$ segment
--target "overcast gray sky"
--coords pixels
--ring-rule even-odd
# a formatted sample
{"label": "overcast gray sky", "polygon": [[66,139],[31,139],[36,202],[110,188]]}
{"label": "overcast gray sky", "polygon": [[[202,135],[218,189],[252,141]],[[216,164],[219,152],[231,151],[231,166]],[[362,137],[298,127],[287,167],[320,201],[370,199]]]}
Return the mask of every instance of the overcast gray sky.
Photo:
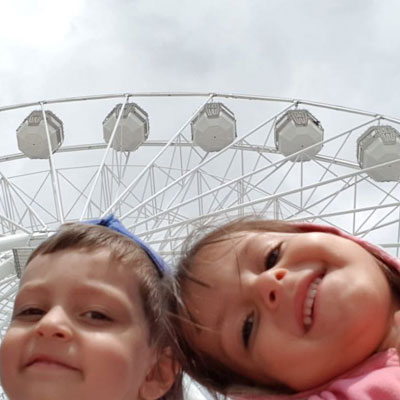
{"label": "overcast gray sky", "polygon": [[399,90],[400,86],[400,2],[395,0],[148,0],[0,0],[2,19],[0,26],[0,73],[1,77],[0,106],[46,99],[94,94],[153,91],[188,91],[244,93],[305,99],[369,110],[392,116],[400,116]]}
{"label": "overcast gray sky", "polygon": [[398,115],[399,102],[396,88],[400,86],[399,50],[400,44],[399,26],[400,2],[393,0],[246,0],[205,0],[199,1],[177,0],[71,0],[67,1],[33,0],[1,0],[2,20],[0,35],[2,89],[0,93],[0,104],[4,105],[34,100],[91,94],[145,91],[210,91],[259,94],[308,99],[376,111],[391,115]]}

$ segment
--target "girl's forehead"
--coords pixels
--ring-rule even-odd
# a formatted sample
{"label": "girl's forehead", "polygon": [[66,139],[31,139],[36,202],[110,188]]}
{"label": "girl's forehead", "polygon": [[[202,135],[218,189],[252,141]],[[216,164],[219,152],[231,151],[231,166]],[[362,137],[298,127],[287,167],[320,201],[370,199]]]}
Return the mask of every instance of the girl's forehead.
{"label": "girl's forehead", "polygon": [[246,245],[248,241],[258,239],[266,242],[275,240],[278,238],[287,238],[299,235],[301,233],[297,233],[262,231],[239,231],[237,232],[229,233],[222,236],[215,240],[205,243],[205,245],[200,248],[199,252],[203,250],[206,251],[211,248],[215,251],[215,250],[220,249],[225,249],[231,247],[237,248],[237,246]]}
{"label": "girl's forehead", "polygon": [[273,246],[277,242],[298,235],[297,233],[254,231],[239,231],[222,236],[216,240],[208,242],[198,250],[194,256],[192,262],[192,267],[196,268],[197,265],[212,264],[222,262],[237,262],[238,258],[245,258],[252,252],[265,249],[265,247]]}

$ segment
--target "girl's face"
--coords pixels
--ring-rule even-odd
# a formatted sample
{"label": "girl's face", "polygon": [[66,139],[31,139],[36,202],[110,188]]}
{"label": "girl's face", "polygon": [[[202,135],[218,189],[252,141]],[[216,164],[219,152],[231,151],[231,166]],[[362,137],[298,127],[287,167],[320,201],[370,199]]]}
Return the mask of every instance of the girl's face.
{"label": "girl's face", "polygon": [[184,297],[190,313],[199,325],[189,324],[184,325],[185,333],[195,348],[204,351],[237,372],[262,384],[284,384],[298,391],[309,389],[324,383],[359,363],[379,348],[388,333],[396,306],[388,283],[376,259],[359,245],[349,240],[327,233],[305,233],[243,232],[219,242],[202,248],[195,257],[191,271],[205,286],[188,280],[184,285]]}

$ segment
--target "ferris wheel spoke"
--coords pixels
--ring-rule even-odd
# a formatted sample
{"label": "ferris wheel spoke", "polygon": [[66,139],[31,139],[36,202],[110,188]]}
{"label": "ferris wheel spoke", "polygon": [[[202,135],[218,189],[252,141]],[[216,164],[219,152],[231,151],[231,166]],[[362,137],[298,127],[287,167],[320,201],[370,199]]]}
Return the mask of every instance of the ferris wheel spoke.
{"label": "ferris wheel spoke", "polygon": [[[2,184],[6,183],[8,188],[10,189],[17,198],[18,200],[22,202],[25,207],[25,210],[20,219],[18,222],[22,225],[24,218],[27,213],[31,213],[30,218],[34,220],[36,219],[41,225],[43,229],[46,229],[46,225],[39,215],[36,212],[31,206],[18,191],[18,187],[11,182],[4,174],[0,172],[1,180],[2,180]],[[31,226],[35,227],[34,225]],[[10,195],[11,197],[11,192]]]}
{"label": "ferris wheel spoke", "polygon": [[[356,232],[361,230],[368,222],[377,212],[379,209],[378,207],[384,204],[384,203],[398,187],[400,185],[397,183],[392,186],[392,187],[388,192],[384,192],[384,196],[382,198],[378,203],[377,201],[377,207],[369,213],[369,215],[365,217],[361,224],[360,225],[357,229]],[[400,199],[397,199],[397,201],[400,201]]]}
{"label": "ferris wheel spoke", "polygon": [[396,219],[383,223],[379,223],[379,222],[376,223],[368,229],[365,229],[367,230],[357,232],[357,233],[359,236],[360,237],[364,237],[369,233],[374,230],[375,231],[392,225],[397,224],[400,222],[400,218],[396,218]]}
{"label": "ferris wheel spoke", "polygon": [[58,178],[57,171],[54,160],[52,146],[49,129],[46,111],[45,111],[43,102],[39,102],[40,106],[43,120],[46,139],[47,144],[48,158],[49,163],[51,180],[53,195],[57,217],[58,220],[62,223],[64,223],[64,217],[62,203],[60,193],[60,188]]}
{"label": "ferris wheel spoke", "polygon": [[398,210],[399,206],[397,206],[390,210],[384,216],[380,217],[379,222],[380,223],[377,222],[369,228],[369,229],[359,233],[359,235],[364,237],[367,233],[371,232],[371,230],[377,230],[385,226],[388,226],[393,224],[399,222],[399,220],[397,217],[394,221],[389,222],[389,225],[386,225],[386,223],[384,223],[394,212]]}
{"label": "ferris wheel spoke", "polygon": [[[334,177],[338,177],[339,175],[336,171],[335,173],[332,167],[331,169],[331,164],[329,163],[322,162],[318,160],[314,160],[315,164],[320,167],[320,168],[323,172],[321,176],[317,181],[317,182],[321,183],[323,182],[325,177],[329,174],[329,175]],[[304,207],[306,208],[311,200],[312,199],[313,199],[315,194],[318,189],[318,186],[317,186],[309,192],[307,199],[304,202]],[[343,183],[346,185],[347,183],[344,179]]]}
{"label": "ferris wheel spoke", "polygon": [[[238,138],[238,139],[234,140],[232,144],[228,146],[223,149],[218,153],[211,156],[188,171],[175,180],[172,184],[167,185],[165,188],[161,189],[158,193],[153,195],[153,197],[157,196],[161,194],[165,191],[169,189],[185,178],[216,158],[218,156],[228,150],[232,145],[242,140]],[[251,134],[255,131],[266,125],[278,116],[282,114],[289,109],[293,107],[291,105],[280,111],[275,115],[262,123],[257,127],[247,133],[244,137],[246,137]],[[133,209],[120,218],[124,219],[131,214],[137,210],[134,207]]]}
{"label": "ferris wheel spoke", "polygon": [[[196,110],[192,115],[183,125],[177,132],[166,144],[156,156],[149,163],[139,174],[128,186],[114,201],[106,211],[103,215],[107,213],[124,197],[126,193],[142,176],[147,170],[157,159],[163,155],[163,154],[170,146],[176,139],[176,138],[180,136],[182,131],[188,126],[199,112],[204,106],[206,104],[215,96],[211,94],[204,103],[199,107]],[[131,214],[128,213],[120,217],[122,220]]]}
{"label": "ferris wheel spoke", "polygon": [[[38,186],[36,190],[31,195],[20,186],[25,186],[26,181],[22,182],[21,184],[13,183],[13,188],[23,196],[21,197],[25,197],[30,207],[36,211],[36,213],[40,215],[39,213],[39,209],[42,215],[41,219],[44,220],[45,215],[53,221],[57,221],[57,215],[51,212],[52,206],[54,206],[54,203],[49,202],[49,198],[50,197],[43,195],[44,191],[46,195],[48,190],[45,185],[48,184],[49,178],[49,172],[39,172],[40,175],[45,175],[41,182]],[[42,193],[43,199],[39,201],[39,197]],[[35,175],[38,176],[38,174],[30,175],[30,179]],[[46,228],[48,225],[46,222]],[[40,203],[43,202],[43,204]]]}
{"label": "ferris wheel spoke", "polygon": [[[1,214],[0,215],[1,223],[3,227],[3,232],[13,232],[13,234],[16,230],[20,230],[27,233],[31,233],[31,231],[18,223]],[[3,224],[7,224],[7,228],[5,230]],[[14,228],[10,228],[11,225]]]}
{"label": "ferris wheel spoke", "polygon": [[104,152],[104,154],[95,175],[92,186],[88,195],[85,205],[84,205],[80,219],[81,220],[83,219],[86,213],[92,198],[99,178],[104,166],[107,156],[112,144],[118,127],[126,105],[130,96],[126,95],[118,113],[117,119],[112,131],[110,139]]}
{"label": "ferris wheel spoke", "polygon": [[[267,144],[270,140],[272,134],[277,120],[276,117],[271,123],[269,128],[268,133],[264,141],[261,146],[252,144],[247,141],[247,139],[243,139],[242,142],[243,145],[248,145],[250,149],[256,152],[257,156],[255,161],[251,169],[252,171],[257,170],[260,163],[262,162],[266,162],[269,164],[273,163],[272,159],[266,156],[265,149],[268,148]],[[246,186],[250,187],[250,186],[254,187],[259,185],[252,185],[253,176],[250,176],[245,185],[243,189],[244,191],[248,191]],[[242,175],[244,175],[244,170],[242,170]]]}
{"label": "ferris wheel spoke", "polygon": [[[89,177],[85,185],[81,189],[75,184],[71,178],[67,176],[67,173],[76,170],[76,168],[67,168],[58,171],[61,182],[67,185],[61,185],[63,189],[61,192],[64,198],[69,199],[69,208],[65,212],[65,218],[70,218],[76,208],[82,199],[87,199],[85,193],[87,190],[94,177],[94,174]],[[100,209],[100,205],[98,208]]]}

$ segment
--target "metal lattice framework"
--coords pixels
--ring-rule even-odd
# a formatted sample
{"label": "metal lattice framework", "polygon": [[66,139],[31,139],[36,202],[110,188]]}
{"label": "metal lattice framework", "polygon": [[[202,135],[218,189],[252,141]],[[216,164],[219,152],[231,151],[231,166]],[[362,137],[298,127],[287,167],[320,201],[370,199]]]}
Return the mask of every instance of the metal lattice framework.
{"label": "metal lattice framework", "polygon": [[[99,217],[113,212],[131,229],[158,250],[172,263],[183,241],[194,228],[225,218],[257,213],[272,218],[309,221],[333,225],[386,247],[397,256],[400,233],[400,182],[376,182],[369,177],[368,169],[361,169],[357,161],[357,138],[373,125],[390,125],[398,129],[399,119],[359,110],[296,99],[212,93],[128,93],[63,99],[0,107],[0,127],[3,140],[0,153],[0,335],[4,336],[18,284],[17,271],[22,268],[28,252],[62,223]],[[300,108],[308,110],[320,120],[325,130],[321,150],[311,161],[301,161],[304,149],[286,158],[276,150],[274,139],[274,125],[286,111]],[[138,149],[132,152],[117,152],[102,141],[102,121],[118,101],[124,105],[132,100],[150,114],[150,138]],[[47,160],[31,160],[18,151],[15,130],[32,110],[52,111],[64,122],[65,144]],[[204,105],[211,102],[222,102],[234,112],[237,123],[237,139],[220,151],[207,153],[192,143],[190,125]],[[400,164],[391,161],[393,168],[400,168]]]}

